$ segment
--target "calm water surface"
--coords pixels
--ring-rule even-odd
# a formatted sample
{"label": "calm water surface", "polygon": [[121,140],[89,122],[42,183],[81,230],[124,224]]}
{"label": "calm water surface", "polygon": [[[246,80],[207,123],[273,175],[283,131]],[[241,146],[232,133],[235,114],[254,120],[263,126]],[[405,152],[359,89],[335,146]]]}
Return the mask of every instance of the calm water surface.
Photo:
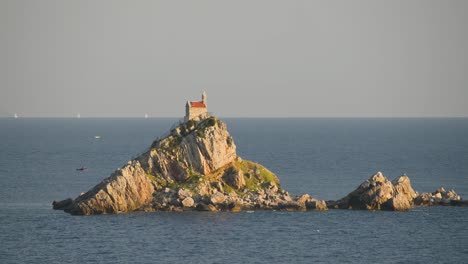
{"label": "calm water surface", "polygon": [[[266,263],[425,263],[468,263],[468,208],[460,207],[417,208],[408,212],[376,212],[337,210],[322,212],[276,212],[264,211],[233,213],[169,213],[163,212],[79,217],[52,210],[50,205],[53,200],[74,197],[90,188],[148,146],[154,138],[164,133],[177,120],[171,119],[0,119],[0,263]],[[461,196],[468,197],[468,119],[225,119],[235,140],[240,156],[263,164],[278,175],[284,188],[293,194],[309,193],[315,197],[323,199],[336,199],[345,195],[379,169],[391,180],[405,172],[411,178],[413,187],[418,191],[433,191],[440,186],[456,189]],[[84,165],[90,169],[79,174],[75,169]]]}

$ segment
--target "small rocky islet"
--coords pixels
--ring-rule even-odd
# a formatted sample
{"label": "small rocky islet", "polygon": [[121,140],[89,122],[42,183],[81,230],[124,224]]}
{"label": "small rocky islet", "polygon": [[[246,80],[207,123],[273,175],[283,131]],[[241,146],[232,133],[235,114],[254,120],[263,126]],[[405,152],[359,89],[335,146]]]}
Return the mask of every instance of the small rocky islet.
{"label": "small rocky islet", "polygon": [[126,213],[136,211],[230,211],[253,210],[285,210],[294,211],[340,209],[383,210],[405,211],[417,206],[450,205],[468,205],[455,191],[441,188],[431,193],[418,193],[413,190],[409,177],[404,175],[390,181],[379,171],[346,196],[336,201],[325,201],[314,198],[308,194],[293,196],[281,187],[278,177],[262,165],[243,159],[236,154],[236,146],[224,122],[212,116],[205,116],[202,118],[189,120],[172,129],[166,137],[155,140],[147,151],[129,162],[87,192],[80,195],[76,198],[53,202],[53,208],[75,215],[108,214]]}

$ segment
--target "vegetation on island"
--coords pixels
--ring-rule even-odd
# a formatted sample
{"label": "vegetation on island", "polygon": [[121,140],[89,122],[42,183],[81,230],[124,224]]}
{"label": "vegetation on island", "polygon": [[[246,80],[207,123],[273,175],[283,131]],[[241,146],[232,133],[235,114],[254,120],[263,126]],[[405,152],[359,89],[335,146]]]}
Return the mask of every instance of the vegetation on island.
{"label": "vegetation on island", "polygon": [[[261,165],[254,162],[240,159],[238,159],[233,162],[207,175],[203,175],[198,173],[193,172],[190,168],[186,169],[189,176],[183,181],[179,182],[168,179],[168,180],[161,177],[157,177],[147,173],[148,180],[149,179],[156,184],[158,190],[167,187],[174,190],[180,188],[191,190],[195,190],[202,185],[212,185],[219,182],[225,193],[235,193],[239,195],[243,195],[244,191],[256,191],[272,185],[280,186],[278,177],[273,173]],[[222,177],[226,174],[231,174],[239,172],[240,170],[245,181],[245,185],[243,188],[237,189],[224,181]]]}

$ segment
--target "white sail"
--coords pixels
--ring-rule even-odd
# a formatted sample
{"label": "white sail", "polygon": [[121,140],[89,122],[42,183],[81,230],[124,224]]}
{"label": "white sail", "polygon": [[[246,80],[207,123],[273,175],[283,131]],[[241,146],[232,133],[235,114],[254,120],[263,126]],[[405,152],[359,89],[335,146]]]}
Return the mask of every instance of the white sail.
{"label": "white sail", "polygon": [[16,112],[14,115],[14,117],[15,119],[19,117]]}

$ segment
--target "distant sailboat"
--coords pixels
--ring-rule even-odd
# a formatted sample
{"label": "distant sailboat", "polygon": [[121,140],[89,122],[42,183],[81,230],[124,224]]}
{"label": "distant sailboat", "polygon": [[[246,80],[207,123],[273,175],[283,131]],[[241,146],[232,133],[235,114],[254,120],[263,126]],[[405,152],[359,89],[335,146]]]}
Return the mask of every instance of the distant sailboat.
{"label": "distant sailboat", "polygon": [[81,119],[81,116],[79,112],[77,115],[78,120],[80,117]]}
{"label": "distant sailboat", "polygon": [[16,112],[14,115],[15,120],[16,119],[19,117]]}
{"label": "distant sailboat", "polygon": [[146,115],[143,117],[148,118],[148,114],[144,114]]}

